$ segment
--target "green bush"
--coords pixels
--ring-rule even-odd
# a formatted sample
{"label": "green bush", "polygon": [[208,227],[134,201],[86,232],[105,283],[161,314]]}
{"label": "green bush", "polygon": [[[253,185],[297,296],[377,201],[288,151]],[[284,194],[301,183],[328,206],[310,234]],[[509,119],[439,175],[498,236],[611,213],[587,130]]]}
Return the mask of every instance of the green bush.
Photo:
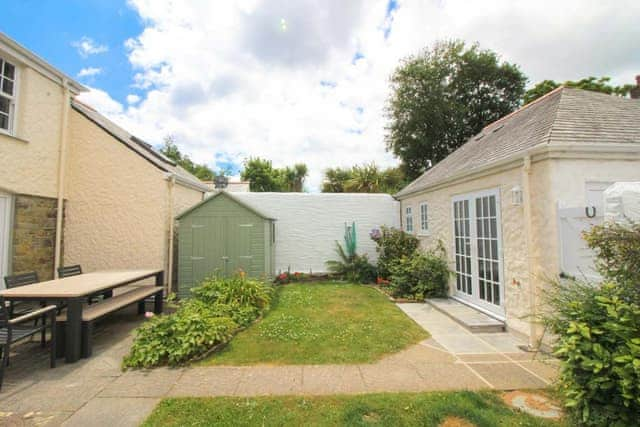
{"label": "green bush", "polygon": [[340,259],[338,260],[330,260],[325,263],[330,272],[339,277],[350,282],[357,283],[371,283],[375,282],[377,275],[377,270],[375,266],[370,263],[366,254],[362,255],[354,254],[351,255],[347,254],[340,244],[336,242],[336,252]]}
{"label": "green bush", "polygon": [[383,278],[389,278],[391,275],[391,266],[403,257],[410,257],[415,253],[419,246],[419,240],[414,236],[398,229],[382,226],[380,230],[373,230],[370,235],[377,245],[378,261],[377,263],[378,275]]}
{"label": "green bush", "polygon": [[196,300],[191,300],[183,303],[175,313],[167,315],[154,316],[137,329],[135,339],[129,354],[125,358],[123,362],[124,367],[141,368],[148,368],[161,365],[177,366],[207,351],[215,345],[226,342],[231,338],[238,325],[230,317],[220,317],[203,302]]}
{"label": "green bush", "polygon": [[399,297],[411,297],[419,300],[430,297],[443,297],[447,295],[449,277],[450,273],[445,256],[444,248],[440,245],[438,249],[424,253],[420,251],[416,251],[412,254],[408,256],[404,256],[391,263],[389,267],[391,274],[390,279],[390,283],[394,296]]}
{"label": "green bush", "polygon": [[572,281],[557,282],[547,291],[548,311],[545,320],[551,331],[559,337],[554,345],[555,355],[562,361],[559,381],[560,389],[569,412],[575,423],[590,426],[619,426],[636,425],[640,411],[640,306],[630,301],[625,288],[612,283],[606,283],[600,286]]}
{"label": "green bush", "polygon": [[163,365],[176,366],[202,355],[216,345],[228,342],[239,327],[249,325],[269,306],[273,292],[273,287],[259,281],[247,279],[241,274],[231,278],[213,278],[203,281],[199,287],[192,289],[194,298],[181,302],[174,314],[154,316],[136,330],[134,342],[129,354],[123,360],[123,367],[146,368]]}
{"label": "green bush", "polygon": [[636,303],[640,303],[640,223],[625,224],[608,223],[604,225],[596,226],[583,235],[589,247],[594,250],[597,256],[596,265],[600,273],[605,279],[613,281],[626,288],[628,297],[633,299]]}

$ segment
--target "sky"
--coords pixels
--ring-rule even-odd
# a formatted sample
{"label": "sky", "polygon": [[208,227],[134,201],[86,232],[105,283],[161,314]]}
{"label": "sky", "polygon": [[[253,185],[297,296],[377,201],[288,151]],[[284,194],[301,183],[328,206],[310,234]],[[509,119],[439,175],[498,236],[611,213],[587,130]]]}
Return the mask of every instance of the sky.
{"label": "sky", "polygon": [[217,170],[226,169],[237,175],[245,158],[258,156],[269,159],[278,167],[303,162],[309,166],[308,191],[318,191],[325,168],[374,162],[383,167],[397,165],[397,160],[385,150],[385,103],[389,96],[389,77],[401,60],[442,39],[460,39],[497,52],[503,60],[518,64],[532,85],[544,79],[562,81],[590,76],[610,76],[615,84],[633,83],[640,72],[640,24],[640,3],[636,0],[603,1],[599,0],[531,1],[501,0],[466,1],[462,0],[241,0],[237,1],[89,0],[27,0],[3,2],[0,30],[91,89],[80,98],[140,138],[160,147],[164,137],[171,134],[183,152]]}

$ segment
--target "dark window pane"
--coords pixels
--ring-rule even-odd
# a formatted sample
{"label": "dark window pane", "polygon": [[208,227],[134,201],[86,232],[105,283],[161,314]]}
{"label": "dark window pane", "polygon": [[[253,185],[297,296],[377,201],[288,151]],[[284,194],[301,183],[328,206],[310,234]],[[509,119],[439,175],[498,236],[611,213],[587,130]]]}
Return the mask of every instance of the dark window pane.
{"label": "dark window pane", "polygon": [[0,96],[0,112],[1,112],[7,115],[9,114],[10,105],[10,101],[6,98]]}
{"label": "dark window pane", "polygon": [[466,279],[467,285],[467,293],[471,295],[473,293],[472,290],[471,281],[471,277],[469,276],[468,275]]}
{"label": "dark window pane", "polygon": [[466,257],[466,272],[469,274],[471,274],[471,257]]}
{"label": "dark window pane", "polygon": [[489,215],[488,204],[488,199],[489,198],[485,197],[483,199],[483,216],[486,217]]}
{"label": "dark window pane", "polygon": [[490,200],[489,204],[490,208],[490,215],[492,216],[496,216],[496,200],[495,196],[490,196]]}
{"label": "dark window pane", "polygon": [[479,258],[483,258],[484,257],[484,253],[483,249],[484,245],[483,245],[481,240],[478,240],[478,246],[477,244],[478,250],[478,256]]}
{"label": "dark window pane", "polygon": [[464,209],[463,207],[464,218],[468,218],[469,216],[469,207],[468,200],[464,200],[463,203]]}
{"label": "dark window pane", "polygon": [[490,249],[490,240],[485,240],[484,243],[484,248],[485,258],[489,259],[491,258]]}
{"label": "dark window pane", "polygon": [[460,290],[460,276],[458,275],[456,275],[456,289],[459,290]]}
{"label": "dark window pane", "polygon": [[13,95],[14,83],[11,81],[4,79],[2,83],[2,92],[9,95]]}
{"label": "dark window pane", "polygon": [[483,280],[479,280],[479,297],[482,299],[484,299],[485,295],[485,283]]}
{"label": "dark window pane", "polygon": [[469,228],[470,226],[470,222],[471,221],[468,220],[464,221],[464,228],[465,236],[469,236],[470,234]]}
{"label": "dark window pane", "polygon": [[494,259],[498,259],[497,240],[493,239],[492,241],[491,239],[491,258]]}
{"label": "dark window pane", "polygon": [[481,211],[482,199],[478,198],[477,197],[475,201],[476,211],[476,217],[481,217]]}
{"label": "dark window pane", "polygon": [[493,278],[491,279],[495,282],[499,282],[499,269],[498,264],[497,262],[493,262],[492,265]]}
{"label": "dark window pane", "polygon": [[4,76],[10,78],[8,79],[14,80],[15,76],[15,68],[14,66],[10,64],[5,62],[4,65]]}
{"label": "dark window pane", "polygon": [[496,305],[500,305],[500,296],[499,289],[498,285],[493,285],[494,293],[494,302]]}
{"label": "dark window pane", "polygon": [[495,238],[497,238],[497,220],[494,218],[490,220],[491,222],[491,236]]}
{"label": "dark window pane", "polygon": [[8,125],[9,123],[8,116],[4,115],[5,114],[0,114],[0,129],[8,130]]}
{"label": "dark window pane", "polygon": [[492,301],[492,289],[491,284],[487,284],[489,285],[486,288],[486,300],[490,302]]}

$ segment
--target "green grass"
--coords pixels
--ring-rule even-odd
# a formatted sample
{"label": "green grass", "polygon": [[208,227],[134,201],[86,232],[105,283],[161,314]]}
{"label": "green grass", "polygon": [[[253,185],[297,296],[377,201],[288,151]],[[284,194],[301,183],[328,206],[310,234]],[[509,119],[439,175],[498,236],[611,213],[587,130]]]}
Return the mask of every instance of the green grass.
{"label": "green grass", "polygon": [[272,307],[263,319],[237,335],[225,349],[201,363],[208,365],[292,364],[364,363],[374,361],[386,354],[395,352],[429,337],[427,333],[404,314],[384,296],[373,288],[360,285],[328,283],[303,283],[280,287]]}
{"label": "green grass", "polygon": [[394,394],[378,394],[347,396],[312,397],[200,398],[165,399],[156,408],[143,425],[148,426],[203,426],[208,425],[231,426],[300,426],[304,425],[325,426],[361,426],[370,425],[393,426],[437,426],[450,416],[462,418],[480,427],[509,426],[560,426],[560,423],[536,418],[513,410],[505,405],[497,394],[490,392],[448,392],[444,393]]}

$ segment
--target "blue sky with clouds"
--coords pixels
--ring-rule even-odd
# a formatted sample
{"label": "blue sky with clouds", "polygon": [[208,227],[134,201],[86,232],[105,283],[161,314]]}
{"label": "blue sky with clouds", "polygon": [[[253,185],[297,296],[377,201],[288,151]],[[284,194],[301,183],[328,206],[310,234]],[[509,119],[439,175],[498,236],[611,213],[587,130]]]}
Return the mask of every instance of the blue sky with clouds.
{"label": "blue sky with clouds", "polygon": [[533,83],[546,79],[561,81],[589,76],[611,76],[615,84],[632,83],[640,70],[638,51],[640,4],[637,0],[606,2],[596,0],[533,1],[489,0],[474,3],[467,0],[233,0],[224,1],[168,0],[20,0],[3,2],[0,30],[92,89],[80,98],[137,136],[159,146],[165,136],[172,135],[182,151],[216,169],[231,167],[235,173],[246,157],[258,156],[272,160],[276,167],[305,162],[309,167],[308,189],[318,190],[325,168],[373,161],[384,167],[398,162],[385,150],[385,103],[389,96],[389,76],[402,60],[441,39],[458,38],[498,52],[504,60],[518,64]]}

